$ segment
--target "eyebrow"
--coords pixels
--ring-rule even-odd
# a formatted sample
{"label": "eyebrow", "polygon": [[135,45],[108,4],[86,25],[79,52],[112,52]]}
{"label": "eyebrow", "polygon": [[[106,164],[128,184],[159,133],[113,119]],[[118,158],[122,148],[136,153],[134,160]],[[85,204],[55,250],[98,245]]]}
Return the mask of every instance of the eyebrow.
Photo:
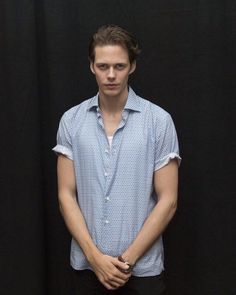
{"label": "eyebrow", "polygon": [[95,62],[96,65],[126,65],[129,63],[125,62],[119,62],[112,64],[105,62]]}

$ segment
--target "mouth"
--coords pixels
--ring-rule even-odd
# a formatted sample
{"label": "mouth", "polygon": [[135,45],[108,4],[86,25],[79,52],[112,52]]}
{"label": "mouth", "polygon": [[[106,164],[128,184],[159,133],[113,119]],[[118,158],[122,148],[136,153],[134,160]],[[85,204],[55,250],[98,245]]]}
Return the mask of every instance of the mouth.
{"label": "mouth", "polygon": [[110,84],[105,84],[105,87],[109,88],[113,88],[112,89],[117,87],[118,85],[119,84],[115,84],[109,83]]}

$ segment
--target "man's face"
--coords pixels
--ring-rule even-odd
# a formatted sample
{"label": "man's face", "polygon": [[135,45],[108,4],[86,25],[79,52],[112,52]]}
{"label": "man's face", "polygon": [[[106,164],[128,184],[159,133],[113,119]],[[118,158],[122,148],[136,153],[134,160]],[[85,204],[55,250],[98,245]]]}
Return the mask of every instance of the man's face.
{"label": "man's face", "polygon": [[127,91],[127,85],[129,76],[135,69],[136,65],[134,62],[131,66],[129,59],[128,53],[122,46],[118,45],[106,45],[102,46],[95,46],[95,57],[94,62],[90,64],[91,71],[95,74],[100,93],[106,97],[118,97],[123,94]]}

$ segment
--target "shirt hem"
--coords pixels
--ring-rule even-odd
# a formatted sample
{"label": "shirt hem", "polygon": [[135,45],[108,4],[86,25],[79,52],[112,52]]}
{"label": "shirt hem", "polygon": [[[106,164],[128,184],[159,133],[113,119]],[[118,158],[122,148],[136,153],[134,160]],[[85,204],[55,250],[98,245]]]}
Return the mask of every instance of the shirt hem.
{"label": "shirt hem", "polygon": [[[142,269],[134,271],[132,273],[133,276],[142,277],[148,277],[160,275],[164,270],[164,267],[157,267],[153,266],[147,269]],[[88,270],[94,271],[91,266],[87,265],[79,266],[75,264],[72,261],[71,266],[72,268],[77,271]],[[156,269],[156,271],[153,271],[153,269]]]}

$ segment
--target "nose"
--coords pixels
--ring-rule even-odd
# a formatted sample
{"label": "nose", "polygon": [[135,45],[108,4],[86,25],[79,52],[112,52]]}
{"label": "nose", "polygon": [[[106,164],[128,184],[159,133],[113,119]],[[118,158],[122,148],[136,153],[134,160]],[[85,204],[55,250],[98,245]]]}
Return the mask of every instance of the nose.
{"label": "nose", "polygon": [[115,77],[115,72],[113,67],[110,67],[108,73],[108,79],[114,79]]}

